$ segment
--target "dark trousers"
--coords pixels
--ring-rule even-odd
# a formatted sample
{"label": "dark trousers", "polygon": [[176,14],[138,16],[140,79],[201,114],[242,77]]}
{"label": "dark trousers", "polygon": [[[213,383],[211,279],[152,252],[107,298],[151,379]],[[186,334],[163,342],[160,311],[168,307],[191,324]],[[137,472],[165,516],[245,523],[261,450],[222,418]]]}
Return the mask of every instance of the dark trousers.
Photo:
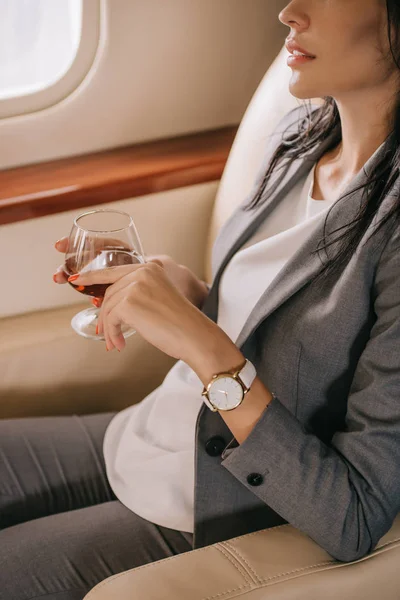
{"label": "dark trousers", "polygon": [[48,417],[0,420],[0,600],[81,600],[88,591],[102,580],[114,574],[142,565],[191,550],[194,535],[156,525],[138,516],[117,500],[110,487],[106,476],[102,447],[105,430],[115,412],[86,416]]}

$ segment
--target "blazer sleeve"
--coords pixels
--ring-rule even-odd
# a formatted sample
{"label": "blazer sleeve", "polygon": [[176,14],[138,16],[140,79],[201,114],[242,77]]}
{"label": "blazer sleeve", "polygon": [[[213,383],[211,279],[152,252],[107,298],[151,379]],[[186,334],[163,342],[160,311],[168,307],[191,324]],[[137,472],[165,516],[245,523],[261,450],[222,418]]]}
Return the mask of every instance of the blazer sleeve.
{"label": "blazer sleeve", "polygon": [[[294,416],[277,397],[272,400],[245,441],[239,446],[234,438],[222,455],[222,465],[247,488],[291,524],[308,535],[336,559],[345,562],[356,560],[371,552],[384,534],[389,530],[400,508],[400,234],[396,231],[390,238],[381,254],[375,277],[375,292],[373,302],[376,318],[367,343],[359,359],[347,399],[347,412],[344,430],[335,432],[329,445],[323,442]],[[263,477],[249,478],[253,485],[248,484],[247,478],[250,473],[258,473]]]}

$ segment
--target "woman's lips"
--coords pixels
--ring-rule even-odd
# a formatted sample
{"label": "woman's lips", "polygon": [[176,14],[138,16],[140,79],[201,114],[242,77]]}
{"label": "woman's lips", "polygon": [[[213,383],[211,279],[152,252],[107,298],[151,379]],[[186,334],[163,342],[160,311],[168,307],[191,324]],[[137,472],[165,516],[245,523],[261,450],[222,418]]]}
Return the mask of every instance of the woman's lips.
{"label": "woman's lips", "polygon": [[285,44],[286,48],[290,54],[301,54],[312,57],[316,57],[314,55],[306,49],[302,47],[293,39],[288,38],[285,40]]}
{"label": "woman's lips", "polygon": [[287,65],[290,66],[300,66],[300,65],[308,63],[314,60],[315,60],[316,57],[307,56],[303,55],[291,54],[287,59]]}

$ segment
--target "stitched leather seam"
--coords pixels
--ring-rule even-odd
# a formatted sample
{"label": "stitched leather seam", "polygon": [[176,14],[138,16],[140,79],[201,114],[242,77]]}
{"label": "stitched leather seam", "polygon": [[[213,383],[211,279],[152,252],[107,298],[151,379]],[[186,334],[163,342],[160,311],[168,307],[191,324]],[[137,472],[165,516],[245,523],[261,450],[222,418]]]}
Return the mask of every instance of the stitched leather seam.
{"label": "stitched leather seam", "polygon": [[310,566],[304,567],[287,572],[280,573],[271,577],[265,578],[260,579],[260,583],[264,583],[278,578],[297,573],[304,572],[308,570],[323,566],[331,565],[335,564],[333,560],[331,561],[327,561],[315,564]]}
{"label": "stitched leather seam", "polygon": [[[284,524],[272,527],[262,530],[258,530],[254,532],[234,537],[228,540],[230,544],[235,541],[245,537],[248,538],[258,534],[262,531],[264,535],[267,535],[278,529],[290,527],[294,527],[289,523]],[[390,540],[388,540],[385,544],[376,546],[375,551],[380,549],[391,543],[395,542],[400,541],[400,537]],[[195,549],[195,551],[206,549],[207,547],[199,549]]]}
{"label": "stitched leather seam", "polygon": [[228,541],[231,543],[236,540],[240,539],[244,537],[248,538],[258,534],[259,534],[262,530],[264,534],[267,534],[278,529],[285,527],[291,527],[293,526],[289,523],[285,523],[285,524],[267,528],[268,529],[254,531],[254,532],[234,537],[235,538],[230,538]]}
{"label": "stitched leather seam", "polygon": [[[106,585],[111,582],[129,572],[134,570],[137,571],[141,569],[151,568],[155,566],[160,561],[154,561],[154,562],[139,566],[117,574],[110,577],[99,583],[95,586],[97,589],[101,586]],[[210,545],[205,547],[195,549],[191,551],[198,553],[208,551],[210,550]],[[291,526],[290,524],[283,524],[278,526],[272,527],[265,530],[268,534],[269,530],[276,530],[280,528]],[[245,534],[246,538],[253,536],[261,532],[259,530],[248,534]],[[180,555],[174,555],[161,560],[166,562],[175,558]],[[232,541],[245,537],[242,535],[230,539],[229,542],[234,542]],[[90,591],[86,600],[88,600],[91,595]],[[219,543],[214,546],[215,547],[221,543]]]}
{"label": "stitched leather seam", "polygon": [[246,559],[238,550],[238,549],[227,542],[224,542],[223,545],[231,550],[231,552],[235,554],[244,562],[247,567],[248,570],[252,576],[254,584],[255,583],[260,583],[261,579],[260,578],[256,572]]}
{"label": "stitched leather seam", "polygon": [[219,546],[218,550],[222,553],[233,566],[240,574],[242,576],[246,583],[249,586],[254,583],[252,579],[251,578],[240,563],[239,563],[237,559],[229,554],[226,549],[221,546]]}
{"label": "stitched leather seam", "polygon": [[[339,563],[334,560],[330,560],[306,567],[279,574],[268,578],[259,579],[259,584],[270,582],[277,579],[288,575],[292,575],[296,573],[304,573],[309,570],[318,567],[325,566],[329,565],[334,568],[342,567],[344,563]],[[221,597],[229,593],[239,591],[247,586],[241,586],[240,588],[236,588],[216,595],[201,599],[204,600],[213,600],[216,598]],[[392,542],[389,542],[382,547],[389,545]]]}
{"label": "stitched leather seam", "polygon": [[[100,582],[89,592],[85,598],[85,600],[89,600],[95,592],[96,592],[101,588],[112,583],[117,579],[125,575],[130,572],[156,567],[161,561],[166,562],[187,553],[181,553],[180,555],[176,555],[133,568],[114,575]],[[230,561],[246,581],[246,585],[241,586],[233,590],[227,590],[227,591],[212,597],[218,597],[225,594],[243,589],[249,586],[250,582],[248,582],[246,575],[240,571],[237,564]],[[230,560],[226,554],[221,551],[221,543],[216,543],[214,548],[221,552],[227,559]],[[199,549],[192,550],[192,552],[204,552],[210,549],[210,545]],[[205,598],[202,600],[212,600],[209,598]]]}
{"label": "stitched leather seam", "polygon": [[[267,583],[272,581],[284,575],[303,572],[301,573],[306,575],[305,571],[314,567],[321,566],[326,566],[330,565],[331,568],[329,570],[340,568],[348,565],[346,564],[354,564],[352,563],[344,563],[329,561],[325,563],[320,563],[312,567],[308,567],[300,569],[261,580],[260,579],[260,583]],[[253,588],[252,590],[248,590],[246,593],[255,589],[262,589],[262,587],[268,587],[268,585],[263,585],[258,588]],[[360,560],[364,560],[368,558],[373,558],[372,554]],[[210,598],[202,599],[203,600],[213,600],[214,596]],[[389,543],[383,545],[382,548],[389,545],[392,542],[387,542]],[[277,583],[284,583],[288,580],[283,580],[280,582],[274,582]],[[400,541],[400,538],[397,538],[396,541]],[[234,592],[238,590],[229,590]],[[239,595],[242,596],[242,594]]]}
{"label": "stitched leather seam", "polygon": [[[318,567],[330,565],[335,568],[342,568],[347,565],[365,561],[373,558],[375,554],[370,554],[355,561],[351,561],[350,563],[345,563],[335,560],[327,561],[287,572],[278,574],[274,576],[267,578],[260,579],[261,583],[267,582],[277,578],[289,575],[296,573],[301,572]],[[384,548],[388,546],[394,542],[388,542],[379,548],[379,550]],[[393,541],[400,541],[400,538],[398,538]]]}
{"label": "stitched leather seam", "polygon": [[[232,552],[230,548],[223,544],[224,550],[227,554],[229,554],[235,563],[236,564],[240,565],[245,574],[244,576],[250,585],[259,583],[258,582],[258,581],[253,575],[252,577],[251,569],[246,569],[245,565],[241,562],[239,557],[234,553]],[[222,542],[221,545],[222,547]]]}
{"label": "stitched leather seam", "polygon": [[[248,588],[247,584],[246,586],[242,586],[232,589],[230,589],[215,595],[202,598],[201,600],[213,600],[217,598],[221,598],[222,596],[242,590],[247,587]],[[246,593],[247,593],[252,590],[248,589],[247,589]]]}
{"label": "stitched leather seam", "polygon": [[[85,598],[87,600],[92,596],[92,591],[94,594],[94,589],[97,592],[99,588],[110,584],[118,578],[123,576],[130,572],[154,567],[158,565],[160,561],[166,562],[172,560],[178,556],[181,556],[187,553],[180,553],[182,554],[175,555],[136,567],[133,568],[111,576],[100,582],[89,592]],[[199,549],[192,550],[192,552],[204,552],[210,549],[210,545]]]}
{"label": "stitched leather seam", "polygon": [[[158,565],[159,561],[155,561],[120,573],[110,577],[99,583],[87,594],[86,599],[87,600],[92,597],[96,589],[96,592],[102,587],[110,584],[118,578],[123,576],[132,571],[137,571],[140,569],[150,568]],[[212,600],[215,598],[225,594],[238,591],[247,586],[242,586],[233,590],[229,590],[216,596],[205,598],[202,600]],[[396,542],[400,542],[400,538],[394,538],[396,539],[390,540],[381,546],[376,547],[375,551],[382,549]],[[256,535],[261,530],[233,538],[229,540],[231,542],[242,537],[250,537]],[[192,552],[204,552],[210,550],[210,545],[202,548],[192,550]],[[268,529],[274,530],[280,528],[291,526],[290,524],[285,524],[264,530],[268,533]],[[174,555],[161,560],[166,562],[175,558],[181,555]],[[321,563],[314,566],[321,566],[325,564],[335,565],[335,560],[325,563]],[[364,560],[368,558],[373,558],[372,554],[360,560]],[[283,576],[281,574],[273,577]],[[264,579],[263,582],[268,581],[268,579]],[[311,568],[310,566],[305,568]],[[216,546],[221,544],[217,544]]]}

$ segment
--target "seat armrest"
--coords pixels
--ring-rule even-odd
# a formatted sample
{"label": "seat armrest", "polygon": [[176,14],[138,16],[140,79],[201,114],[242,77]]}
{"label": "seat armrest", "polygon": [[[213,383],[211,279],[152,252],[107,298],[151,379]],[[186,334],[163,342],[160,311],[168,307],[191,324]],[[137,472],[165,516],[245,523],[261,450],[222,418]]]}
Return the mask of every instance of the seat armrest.
{"label": "seat armrest", "polygon": [[106,411],[117,411],[140,401],[160,384],[175,360],[157,349],[138,335],[128,339],[124,352],[106,352],[104,343],[88,340],[76,334],[70,325],[71,319],[78,311],[88,307],[88,301],[82,304],[38,311],[0,320],[0,418],[16,418],[20,417],[69,414],[87,414]]}
{"label": "seat armrest", "polygon": [[397,517],[390,530],[380,541],[374,550],[364,558],[351,562],[338,562],[310,538],[290,525],[283,525],[249,534],[152,563],[115,575],[101,582],[86,595],[84,600],[143,600],[225,600],[239,597],[243,600],[334,600],[340,598],[350,598],[356,600],[398,600],[400,587],[400,573],[398,566],[400,559],[400,518]]}

